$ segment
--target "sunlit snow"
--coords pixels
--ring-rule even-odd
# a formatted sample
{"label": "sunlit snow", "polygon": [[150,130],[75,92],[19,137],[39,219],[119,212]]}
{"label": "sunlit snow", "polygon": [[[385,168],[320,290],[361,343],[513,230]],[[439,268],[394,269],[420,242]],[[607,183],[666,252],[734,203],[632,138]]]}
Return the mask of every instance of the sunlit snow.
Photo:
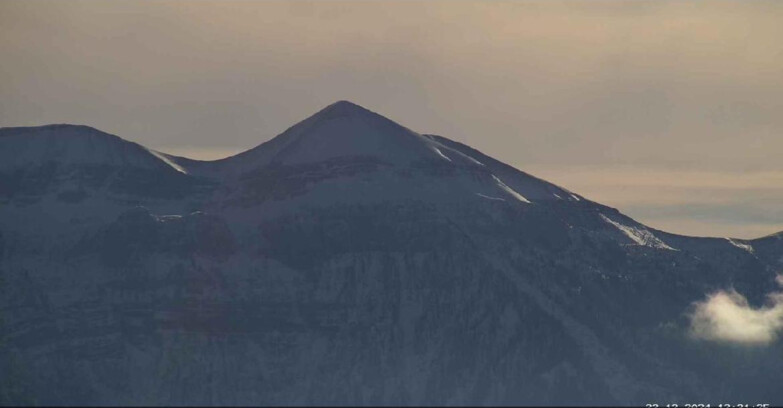
{"label": "sunlit snow", "polygon": [[501,201],[505,201],[505,199],[497,197],[488,196],[480,193],[477,193],[475,194],[483,198],[485,198],[491,200]]}
{"label": "sunlit snow", "polygon": [[748,244],[744,244],[740,242],[738,242],[730,238],[726,238],[726,240],[734,246],[738,248],[742,249],[750,253],[754,253],[754,250],[752,246]]}
{"label": "sunlit snow", "polygon": [[167,157],[159,152],[156,151],[151,149],[146,149],[153,155],[158,158],[171,167],[179,172],[184,174],[188,174],[186,170],[179,165],[175,163]]}
{"label": "sunlit snow", "polygon": [[433,150],[441,157],[450,162],[452,161],[452,160],[441,152],[437,147],[433,147]]}
{"label": "sunlit snow", "polygon": [[507,185],[495,175],[492,175],[493,178],[501,188],[510,194],[518,200],[522,202],[530,204],[531,202],[528,200],[523,196],[513,189],[511,188]]}
{"label": "sunlit snow", "polygon": [[602,214],[600,216],[608,223],[612,225],[625,234],[629,238],[636,243],[640,245],[661,249],[676,250],[668,245],[648,231],[640,228],[627,226],[613,220]]}

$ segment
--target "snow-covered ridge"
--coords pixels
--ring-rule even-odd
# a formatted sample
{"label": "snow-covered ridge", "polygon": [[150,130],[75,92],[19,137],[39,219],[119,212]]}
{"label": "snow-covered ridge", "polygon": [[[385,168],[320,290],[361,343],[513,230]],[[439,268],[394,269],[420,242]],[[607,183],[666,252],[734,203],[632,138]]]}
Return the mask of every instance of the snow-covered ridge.
{"label": "snow-covered ridge", "polygon": [[575,202],[583,199],[566,189],[528,174],[482,153],[468,146],[441,136],[433,135],[423,135],[453,151],[457,152],[468,160],[487,169],[496,178],[502,180],[502,184],[515,193],[520,195],[528,202],[550,201],[554,200]]}
{"label": "snow-covered ridge", "polygon": [[[519,170],[465,145],[440,136],[418,133],[383,116],[348,101],[338,101],[296,124],[281,134],[258,146],[231,157],[214,161],[199,161],[165,154],[87,126],[62,124],[33,127],[0,128],[0,172],[50,163],[69,165],[102,165],[136,167],[186,176],[202,176],[214,179],[218,183],[253,172],[261,171],[267,178],[279,174],[265,171],[270,167],[290,169],[282,172],[297,179],[296,169],[316,165],[324,168],[321,180],[340,178],[351,172],[334,171],[334,166],[320,166],[325,163],[341,163],[342,167],[355,163],[377,163],[386,168],[403,168],[411,175],[424,168],[428,177],[441,177],[437,174],[465,174],[464,180],[444,183],[439,180],[437,190],[452,193],[454,199],[470,196],[492,200],[515,201],[527,204],[548,202],[590,206],[595,204],[572,192]],[[634,242],[660,248],[671,248],[649,232],[608,220]],[[298,177],[308,183],[308,188],[317,184],[318,177]],[[730,241],[735,246],[751,252],[748,244]],[[410,184],[395,181],[395,188],[402,186],[410,190]],[[369,166],[353,166],[361,172]],[[378,185],[377,189],[384,191],[385,187]]]}
{"label": "snow-covered ridge", "polygon": [[160,168],[173,168],[178,171],[184,172],[177,164],[165,159],[161,154],[137,144],[87,126],[60,124],[35,127],[0,128],[0,169],[27,168],[31,166],[52,163],[68,165],[97,165],[128,166],[155,169]]}

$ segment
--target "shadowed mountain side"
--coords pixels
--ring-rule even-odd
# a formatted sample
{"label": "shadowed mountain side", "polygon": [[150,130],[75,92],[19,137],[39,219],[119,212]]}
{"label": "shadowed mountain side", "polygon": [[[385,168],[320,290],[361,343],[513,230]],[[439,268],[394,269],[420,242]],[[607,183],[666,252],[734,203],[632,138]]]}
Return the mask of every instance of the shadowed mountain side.
{"label": "shadowed mountain side", "polygon": [[778,339],[752,346],[694,338],[689,321],[695,305],[714,291],[734,289],[747,298],[748,308],[763,308],[783,263],[783,245],[777,235],[751,240],[686,237],[651,229],[610,208],[508,166],[467,146],[439,136],[419,134],[347,101],[329,106],[260,146],[224,160],[203,162],[162,154],[90,128],[64,125],[0,130],[0,279],[0,373],[0,404],[130,405],[629,405],[757,400],[782,405],[783,347]]}

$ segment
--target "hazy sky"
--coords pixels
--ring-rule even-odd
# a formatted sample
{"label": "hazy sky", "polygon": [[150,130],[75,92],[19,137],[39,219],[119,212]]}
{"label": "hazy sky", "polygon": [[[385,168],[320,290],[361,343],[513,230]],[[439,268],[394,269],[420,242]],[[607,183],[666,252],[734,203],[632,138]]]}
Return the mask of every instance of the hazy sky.
{"label": "hazy sky", "polygon": [[542,1],[506,2],[426,1],[308,2],[104,1],[0,1],[0,127],[62,123],[87,124],[156,149],[197,158],[217,158],[255,146],[339,98],[351,100],[422,133],[437,133],[468,144],[494,157],[622,211],[651,226],[678,233],[752,238],[783,229],[783,2]]}

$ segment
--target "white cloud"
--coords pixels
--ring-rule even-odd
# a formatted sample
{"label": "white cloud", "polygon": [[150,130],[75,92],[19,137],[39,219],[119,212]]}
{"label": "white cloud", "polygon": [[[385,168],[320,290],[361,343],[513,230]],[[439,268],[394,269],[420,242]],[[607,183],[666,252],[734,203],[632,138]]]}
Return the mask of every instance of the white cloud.
{"label": "white cloud", "polygon": [[[755,344],[762,345],[775,341],[783,328],[783,292],[775,292],[768,295],[768,304],[760,308],[752,308],[744,296],[732,289],[728,291],[718,291],[708,296],[706,300],[696,304],[694,311],[691,315],[691,334],[697,338],[718,341],[750,345]],[[777,283],[783,286],[783,275],[777,277]]]}

